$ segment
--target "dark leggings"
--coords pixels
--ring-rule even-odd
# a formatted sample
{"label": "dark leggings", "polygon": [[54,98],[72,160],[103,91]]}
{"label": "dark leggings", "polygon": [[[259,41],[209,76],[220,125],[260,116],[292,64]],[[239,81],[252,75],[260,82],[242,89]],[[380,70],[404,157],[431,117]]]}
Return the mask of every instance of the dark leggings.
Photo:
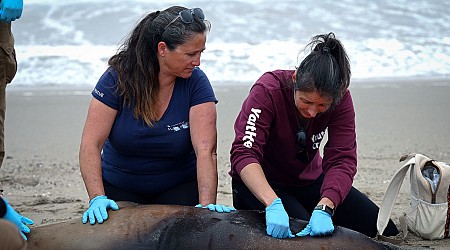
{"label": "dark leggings", "polygon": [[164,191],[160,193],[152,194],[145,194],[132,192],[121,189],[104,180],[103,181],[106,196],[111,199],[115,201],[129,201],[141,204],[155,204],[176,205],[180,205],[193,206],[197,205],[199,201],[198,188],[197,180],[195,179],[179,185],[171,189]]}
{"label": "dark leggings", "polygon": [[[370,237],[375,237],[377,233],[376,223],[378,214],[379,207],[374,203],[365,195],[358,191],[353,186],[343,202],[338,206],[332,219],[334,224],[340,226],[345,227],[364,234]],[[308,221],[310,218],[310,214],[319,201],[320,197],[320,190],[323,180],[323,175],[310,185],[305,187],[287,188],[272,187],[281,200],[286,211],[290,217]],[[265,207],[250,191],[243,182],[236,180],[232,180],[233,198],[233,204],[236,209],[249,210],[257,210],[264,211]],[[398,234],[398,230],[391,219],[383,234],[386,236],[393,236]]]}

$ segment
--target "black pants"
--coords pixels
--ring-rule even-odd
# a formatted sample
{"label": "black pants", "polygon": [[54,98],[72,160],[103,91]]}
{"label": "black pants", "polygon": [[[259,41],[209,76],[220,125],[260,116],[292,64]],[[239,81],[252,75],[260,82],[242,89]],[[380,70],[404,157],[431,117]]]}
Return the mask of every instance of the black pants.
{"label": "black pants", "polygon": [[152,194],[146,194],[131,192],[124,190],[113,185],[103,179],[103,183],[105,191],[106,196],[111,199],[115,201],[129,201],[141,204],[155,204],[176,205],[196,206],[199,203],[198,186],[196,178],[173,188],[160,193]]}
{"label": "black pants", "polygon": [[[379,209],[380,208],[365,195],[358,191],[356,188],[352,187],[349,193],[343,202],[338,206],[332,219],[334,224],[340,226],[345,227],[364,234],[370,237],[375,237],[377,233],[376,223]],[[323,175],[312,184],[308,186],[299,188],[284,188],[272,186],[272,187],[281,200],[286,211],[290,217],[309,221],[312,212],[314,208],[320,200],[320,190],[323,180]],[[233,198],[233,204],[236,209],[249,210],[256,210],[265,211],[265,207],[250,191],[243,182],[236,180],[232,180]],[[391,219],[383,234],[386,236],[393,236],[398,234],[398,230]]]}

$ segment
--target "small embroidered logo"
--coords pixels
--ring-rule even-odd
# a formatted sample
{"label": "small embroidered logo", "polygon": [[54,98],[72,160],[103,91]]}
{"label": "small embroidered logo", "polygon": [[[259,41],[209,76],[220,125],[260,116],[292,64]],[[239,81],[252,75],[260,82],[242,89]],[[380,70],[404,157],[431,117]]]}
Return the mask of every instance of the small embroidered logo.
{"label": "small embroidered logo", "polygon": [[173,131],[175,132],[179,131],[183,129],[188,129],[189,127],[189,123],[185,121],[172,125],[168,125],[167,128],[169,131]]}

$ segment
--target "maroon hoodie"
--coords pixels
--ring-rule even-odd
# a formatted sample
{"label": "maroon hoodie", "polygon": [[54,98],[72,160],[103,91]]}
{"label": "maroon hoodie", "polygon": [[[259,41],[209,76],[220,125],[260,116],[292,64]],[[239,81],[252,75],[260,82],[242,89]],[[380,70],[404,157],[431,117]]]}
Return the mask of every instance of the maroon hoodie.
{"label": "maroon hoodie", "polygon": [[[252,163],[260,164],[269,183],[283,187],[296,187],[310,184],[323,173],[325,177],[321,190],[321,197],[329,197],[337,207],[343,201],[352,186],[353,178],[357,170],[357,148],[355,126],[355,114],[352,99],[348,89],[338,105],[311,119],[306,127],[307,139],[307,150],[309,161],[304,163],[296,158],[296,134],[300,127],[297,117],[293,91],[291,87],[294,70],[276,70],[262,75],[252,87],[235,122],[235,138],[231,150],[231,170],[229,174],[235,179],[240,180],[239,175],[243,168]],[[324,147],[323,159],[319,151],[320,144],[327,132],[328,138]]]}

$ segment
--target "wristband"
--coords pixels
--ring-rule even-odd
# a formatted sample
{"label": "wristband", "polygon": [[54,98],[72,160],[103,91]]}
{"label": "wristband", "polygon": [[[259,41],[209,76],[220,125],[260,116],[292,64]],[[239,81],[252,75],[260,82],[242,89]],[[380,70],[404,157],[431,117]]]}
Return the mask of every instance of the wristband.
{"label": "wristband", "polygon": [[334,214],[334,209],[326,205],[318,205],[313,209],[316,210],[321,210],[326,212],[331,216],[335,215]]}

